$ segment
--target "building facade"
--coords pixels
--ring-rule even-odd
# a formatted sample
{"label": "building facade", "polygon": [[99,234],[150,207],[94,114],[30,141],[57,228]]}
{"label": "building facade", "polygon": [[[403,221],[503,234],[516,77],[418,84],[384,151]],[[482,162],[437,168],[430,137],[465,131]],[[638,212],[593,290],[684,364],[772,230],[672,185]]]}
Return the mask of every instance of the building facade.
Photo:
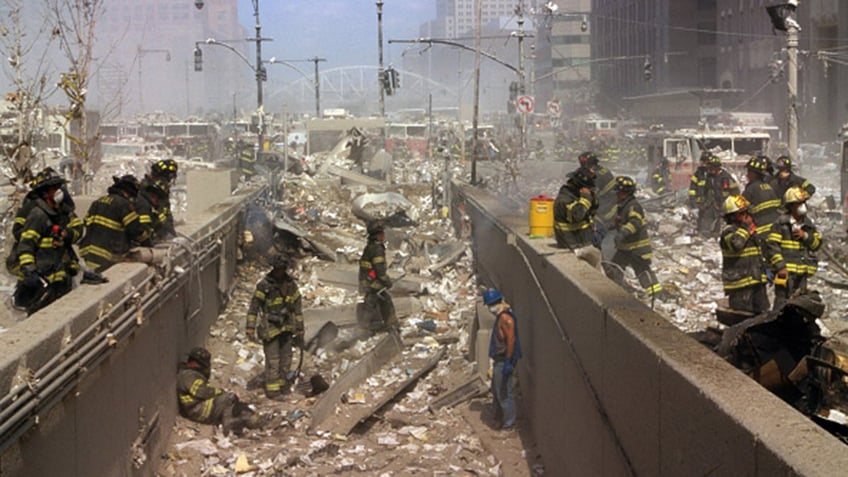
{"label": "building facade", "polygon": [[[244,40],[248,35],[238,21],[238,0],[205,0],[203,9],[197,9],[192,1],[154,0],[107,0],[103,15],[97,24],[98,48],[103,51],[98,56],[103,59],[102,76],[97,79],[99,96],[96,100],[102,108],[117,103],[120,108],[119,115],[128,118],[136,114],[157,111],[182,115],[214,112],[231,113],[235,102],[255,107],[256,95],[252,71],[237,55],[223,47],[203,44],[210,37],[230,44],[251,59],[252,44]],[[197,41],[203,53],[202,71],[195,71],[193,52]]]}
{"label": "building facade", "polygon": [[623,108],[622,98],[646,95],[684,89],[717,87],[716,14],[717,0],[592,0],[592,16],[593,77],[598,80],[598,99],[607,111],[614,112]]}

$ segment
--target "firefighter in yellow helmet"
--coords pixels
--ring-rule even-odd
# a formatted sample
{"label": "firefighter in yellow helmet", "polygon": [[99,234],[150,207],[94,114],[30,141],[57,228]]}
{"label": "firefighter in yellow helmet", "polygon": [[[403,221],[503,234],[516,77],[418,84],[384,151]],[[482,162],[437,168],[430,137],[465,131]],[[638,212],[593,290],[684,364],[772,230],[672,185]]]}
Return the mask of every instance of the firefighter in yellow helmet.
{"label": "firefighter in yellow helmet", "polygon": [[795,186],[786,190],[783,198],[784,210],[775,223],[772,232],[780,236],[780,246],[782,258],[787,272],[786,281],[775,279],[775,295],[774,310],[779,309],[796,292],[805,292],[807,287],[807,279],[816,273],[818,264],[816,253],[822,245],[822,237],[812,220],[807,213],[806,201],[809,197],[808,193],[801,187]]}
{"label": "firefighter in yellow helmet", "polygon": [[720,235],[719,243],[722,254],[722,280],[725,293],[728,297],[730,309],[758,314],[769,309],[769,303],[766,291],[767,278],[753,219],[748,211],[750,206],[749,202],[742,195],[732,195],[724,200],[722,211],[726,224]]}

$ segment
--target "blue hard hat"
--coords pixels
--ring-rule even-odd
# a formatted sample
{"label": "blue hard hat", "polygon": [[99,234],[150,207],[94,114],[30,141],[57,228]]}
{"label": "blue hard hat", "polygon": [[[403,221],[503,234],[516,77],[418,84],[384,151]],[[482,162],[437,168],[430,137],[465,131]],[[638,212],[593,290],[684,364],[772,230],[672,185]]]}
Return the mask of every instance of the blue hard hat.
{"label": "blue hard hat", "polygon": [[483,296],[483,300],[485,305],[489,306],[498,302],[503,299],[502,295],[497,289],[491,288],[484,291]]}

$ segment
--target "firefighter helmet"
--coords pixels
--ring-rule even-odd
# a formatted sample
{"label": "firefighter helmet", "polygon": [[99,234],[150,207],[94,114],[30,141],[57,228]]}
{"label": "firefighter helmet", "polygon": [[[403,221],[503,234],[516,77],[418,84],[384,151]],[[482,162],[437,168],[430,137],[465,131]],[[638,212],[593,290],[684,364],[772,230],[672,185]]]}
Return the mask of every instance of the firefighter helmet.
{"label": "firefighter helmet", "polygon": [[586,166],[595,166],[599,164],[599,160],[596,154],[590,151],[582,152],[578,157],[579,163]]}
{"label": "firefighter helmet", "polygon": [[614,191],[621,192],[629,194],[633,194],[636,189],[636,183],[631,177],[625,176],[618,176],[615,180]]}
{"label": "firefighter helmet", "polygon": [[491,288],[484,291],[483,296],[483,301],[486,306],[490,306],[503,300],[503,296],[497,289]]}
{"label": "firefighter helmet", "polygon": [[744,196],[740,195],[730,195],[725,201],[723,205],[723,215],[727,216],[728,215],[736,213],[736,212],[745,211],[749,208],[750,204],[748,200]]}
{"label": "firefighter helmet", "polygon": [[578,188],[586,187],[592,189],[595,185],[594,177],[591,171],[585,167],[579,167],[579,168],[571,172],[567,176],[567,182],[572,184]]}
{"label": "firefighter helmet", "polygon": [[211,369],[211,354],[206,348],[200,347],[193,347],[189,353],[188,358],[189,361],[192,361],[200,365],[205,369]]}
{"label": "firefighter helmet", "polygon": [[759,155],[754,157],[753,157],[747,162],[746,167],[749,170],[751,170],[761,174],[765,174],[768,171],[770,159],[764,155]]}
{"label": "firefighter helmet", "polygon": [[274,268],[287,269],[291,263],[291,259],[286,253],[281,253],[274,256],[270,261],[270,265]]}
{"label": "firefighter helmet", "polygon": [[151,175],[155,178],[165,178],[172,180],[176,178],[178,169],[177,163],[172,159],[162,159],[153,163],[151,167]]}
{"label": "firefighter helmet", "polygon": [[134,175],[128,174],[129,175],[117,176],[112,176],[114,186],[124,190],[128,192],[131,196],[135,196],[139,193],[140,184],[138,180]]}
{"label": "firefighter helmet", "polygon": [[46,168],[37,174],[31,183],[31,189],[34,191],[44,190],[52,186],[61,186],[68,182],[59,174],[51,168]]}
{"label": "firefighter helmet", "polygon": [[704,161],[708,166],[713,167],[721,167],[722,163],[721,158],[716,155],[711,153],[707,153],[707,156],[705,161]]}
{"label": "firefighter helmet", "polygon": [[800,187],[796,186],[787,189],[784,194],[783,201],[785,205],[806,201],[809,197],[806,191]]}
{"label": "firefighter helmet", "polygon": [[792,162],[790,157],[786,155],[782,155],[776,159],[776,166],[778,170],[791,170],[792,166]]}
{"label": "firefighter helmet", "polygon": [[383,221],[378,219],[379,220],[373,220],[368,223],[366,227],[367,233],[370,236],[376,235],[377,233],[384,232],[385,228]]}

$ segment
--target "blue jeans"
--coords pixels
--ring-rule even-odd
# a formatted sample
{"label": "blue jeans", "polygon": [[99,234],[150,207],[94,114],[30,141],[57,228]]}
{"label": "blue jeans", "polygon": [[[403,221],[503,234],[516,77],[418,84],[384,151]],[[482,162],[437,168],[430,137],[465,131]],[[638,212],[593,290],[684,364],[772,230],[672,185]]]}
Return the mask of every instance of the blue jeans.
{"label": "blue jeans", "polygon": [[503,372],[504,361],[494,361],[493,374],[491,385],[491,389],[494,397],[493,402],[495,409],[497,415],[502,415],[503,419],[503,424],[502,428],[512,428],[515,424],[516,415],[515,402],[513,396],[512,390],[514,382],[512,374],[505,379]]}

